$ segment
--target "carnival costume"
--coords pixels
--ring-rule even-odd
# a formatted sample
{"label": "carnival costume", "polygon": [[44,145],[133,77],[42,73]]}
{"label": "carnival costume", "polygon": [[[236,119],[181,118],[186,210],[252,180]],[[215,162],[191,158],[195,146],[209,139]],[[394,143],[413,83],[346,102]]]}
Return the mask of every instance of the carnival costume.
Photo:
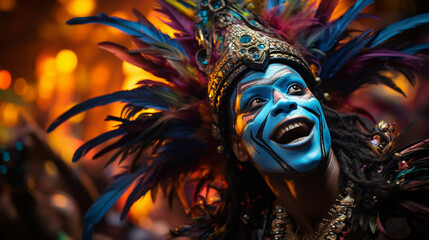
{"label": "carnival costume", "polygon": [[[93,148],[113,138],[120,138],[95,154],[94,159],[114,151],[109,163],[131,157],[128,171],[117,176],[86,214],[84,238],[90,239],[95,225],[132,183],[136,182],[123,210],[122,217],[126,216],[132,204],[151,189],[153,195],[159,187],[169,196],[177,195],[186,206],[184,188],[185,184],[194,184],[194,195],[191,206],[195,220],[194,224],[171,231],[173,236],[187,235],[201,239],[263,238],[268,239],[357,239],[374,238],[382,235],[388,238],[402,239],[428,236],[429,204],[423,197],[429,187],[429,144],[427,140],[400,151],[396,147],[393,126],[382,122],[372,130],[362,117],[341,117],[332,109],[340,109],[345,98],[364,84],[384,84],[398,92],[403,93],[389,77],[383,74],[383,70],[400,72],[414,84],[414,74],[428,75],[427,55],[422,53],[429,48],[429,43],[411,44],[391,48],[384,44],[388,39],[418,25],[429,22],[429,14],[418,15],[391,25],[383,30],[358,32],[347,28],[354,19],[368,16],[359,13],[374,0],[359,0],[338,19],[330,20],[338,1],[309,2],[305,1],[276,1],[178,0],[161,0],[159,11],[169,19],[166,23],[177,31],[174,39],[160,32],[141,14],[135,10],[136,22],[105,15],[71,19],[68,24],[102,23],[118,28],[131,36],[138,49],[132,50],[110,42],[99,43],[100,47],[115,54],[119,58],[141,68],[166,81],[146,79],[140,81],[135,89],[121,91],[91,99],[77,105],[62,115],[48,128],[49,132],[74,115],[95,107],[115,102],[126,103],[121,116],[108,116],[105,120],[118,122],[117,128],[88,141],[75,152],[73,161],[77,161]],[[321,102],[338,125],[355,125],[351,132],[366,127],[368,149],[372,149],[374,161],[342,163],[341,193],[337,202],[330,211],[330,218],[323,221],[315,235],[304,236],[265,186],[265,192],[253,193],[245,192],[254,182],[239,175],[241,171],[258,175],[257,171],[235,161],[229,148],[228,109],[229,98],[238,80],[251,70],[262,70],[275,63],[285,64],[297,71],[316,98]],[[202,189],[215,188],[220,198],[216,201],[210,201],[203,196]],[[378,179],[376,189],[363,189],[370,184],[370,179]],[[331,130],[332,139],[341,136],[341,131]],[[337,153],[339,160],[352,153]],[[321,157],[325,157],[330,148],[323,148]],[[391,230],[400,225],[406,227],[396,232]],[[341,141],[355,141],[353,135]],[[237,181],[248,188],[240,189]]]}

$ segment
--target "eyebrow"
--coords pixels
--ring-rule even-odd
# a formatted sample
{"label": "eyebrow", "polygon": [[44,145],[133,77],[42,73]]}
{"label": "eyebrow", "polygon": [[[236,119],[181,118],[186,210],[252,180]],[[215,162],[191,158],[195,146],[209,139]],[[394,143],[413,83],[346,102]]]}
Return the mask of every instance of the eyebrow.
{"label": "eyebrow", "polygon": [[[247,82],[238,84],[238,89],[239,89],[238,93],[241,93],[245,91],[250,88],[254,87],[256,85],[271,85],[273,84],[282,77],[291,78],[284,73],[291,73],[293,72],[289,70],[291,69],[283,68],[285,69],[281,69],[276,72],[271,76],[268,78],[259,78],[247,81]],[[247,76],[251,76],[253,74],[251,74]]]}

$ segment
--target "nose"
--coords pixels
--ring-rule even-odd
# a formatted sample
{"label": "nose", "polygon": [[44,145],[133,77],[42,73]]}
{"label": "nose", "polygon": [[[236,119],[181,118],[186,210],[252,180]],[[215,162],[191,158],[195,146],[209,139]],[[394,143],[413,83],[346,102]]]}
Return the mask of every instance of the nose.
{"label": "nose", "polygon": [[280,114],[281,113],[287,113],[293,110],[297,109],[297,104],[296,102],[286,98],[283,94],[276,89],[274,89],[273,92],[273,104],[274,104],[273,108],[271,112],[271,115],[274,117]]}

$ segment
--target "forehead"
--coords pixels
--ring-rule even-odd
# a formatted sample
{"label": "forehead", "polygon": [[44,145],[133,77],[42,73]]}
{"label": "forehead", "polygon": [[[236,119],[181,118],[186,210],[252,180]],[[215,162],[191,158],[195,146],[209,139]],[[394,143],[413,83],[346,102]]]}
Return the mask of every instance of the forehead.
{"label": "forehead", "polygon": [[236,89],[241,92],[255,85],[271,85],[275,83],[280,77],[289,75],[293,75],[300,76],[296,71],[287,65],[282,64],[278,63],[273,63],[275,64],[270,64],[264,72],[258,71],[251,71],[245,75],[242,79],[240,79],[237,85]]}

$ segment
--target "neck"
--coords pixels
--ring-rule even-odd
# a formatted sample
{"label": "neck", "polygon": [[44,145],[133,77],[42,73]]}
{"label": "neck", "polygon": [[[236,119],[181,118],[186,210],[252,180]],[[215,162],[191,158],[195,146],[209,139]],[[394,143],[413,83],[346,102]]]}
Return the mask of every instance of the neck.
{"label": "neck", "polygon": [[339,194],[338,177],[339,179],[339,164],[331,148],[327,161],[317,169],[308,173],[290,174],[266,175],[265,178],[267,182],[280,202],[285,206],[285,209],[295,222],[303,233],[310,234],[316,232],[319,225],[323,219],[329,216],[328,212],[335,202]]}

